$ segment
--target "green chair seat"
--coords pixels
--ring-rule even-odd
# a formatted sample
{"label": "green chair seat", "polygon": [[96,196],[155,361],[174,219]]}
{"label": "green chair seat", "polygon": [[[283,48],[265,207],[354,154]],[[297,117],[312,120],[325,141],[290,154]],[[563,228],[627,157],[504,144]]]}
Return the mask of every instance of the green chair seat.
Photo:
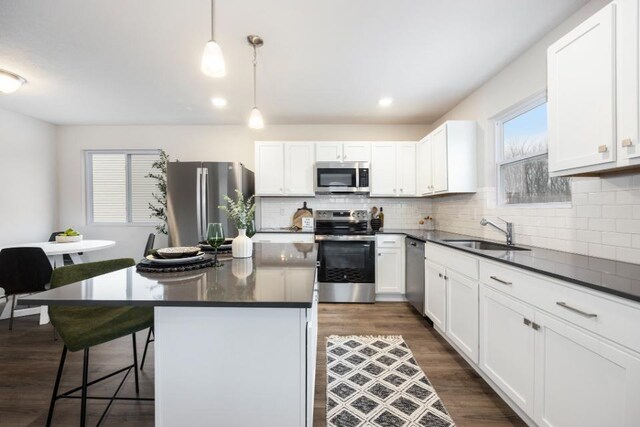
{"label": "green chair seat", "polygon": [[[153,326],[153,308],[139,307],[105,307],[49,306],[49,315],[52,323],[70,351],[77,351],[113,340]],[[54,270],[51,277],[51,288],[63,286],[135,265],[135,261],[131,259],[116,259],[104,261],[66,266]]]}

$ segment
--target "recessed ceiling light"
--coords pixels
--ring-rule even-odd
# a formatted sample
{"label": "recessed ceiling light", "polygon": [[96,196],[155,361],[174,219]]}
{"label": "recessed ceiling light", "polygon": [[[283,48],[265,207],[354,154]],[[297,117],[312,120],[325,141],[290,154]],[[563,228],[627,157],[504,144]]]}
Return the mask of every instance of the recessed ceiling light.
{"label": "recessed ceiling light", "polygon": [[378,105],[382,107],[386,107],[390,106],[393,102],[393,98],[389,97],[383,97],[379,99],[378,104]]}
{"label": "recessed ceiling light", "polygon": [[211,102],[215,107],[222,108],[226,106],[227,105],[227,101],[225,98],[219,97],[213,97],[212,99],[211,97]]}
{"label": "recessed ceiling light", "polygon": [[22,77],[18,75],[5,70],[0,69],[0,93],[5,94],[14,92],[19,89],[22,85],[26,83],[26,80]]}

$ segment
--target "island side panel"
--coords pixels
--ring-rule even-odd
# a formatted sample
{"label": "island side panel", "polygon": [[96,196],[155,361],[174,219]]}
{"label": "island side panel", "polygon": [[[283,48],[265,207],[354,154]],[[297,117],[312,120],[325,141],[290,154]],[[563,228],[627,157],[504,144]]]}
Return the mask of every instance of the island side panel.
{"label": "island side panel", "polygon": [[230,308],[208,307],[155,307],[155,424],[162,427],[185,426],[229,426],[263,425],[267,419],[270,425],[299,427],[305,424],[305,406],[306,310],[291,308]]}

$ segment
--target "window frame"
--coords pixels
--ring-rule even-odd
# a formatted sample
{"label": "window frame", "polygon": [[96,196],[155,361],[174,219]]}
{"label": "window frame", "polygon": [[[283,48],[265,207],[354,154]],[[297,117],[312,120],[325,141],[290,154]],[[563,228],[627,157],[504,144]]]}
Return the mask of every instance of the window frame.
{"label": "window frame", "polygon": [[505,123],[515,118],[548,102],[547,90],[544,89],[518,102],[491,118],[494,125],[494,135],[496,194],[496,206],[506,208],[572,208],[571,200],[564,202],[532,203],[508,204],[503,199],[503,190],[501,176],[501,170],[502,166],[508,165],[543,156],[547,156],[548,162],[548,146],[547,150],[505,160],[503,156],[504,150],[503,129]]}
{"label": "window frame", "polygon": [[[103,226],[154,226],[158,224],[159,220],[155,221],[151,218],[146,222],[133,222],[132,219],[133,214],[132,210],[131,177],[131,155],[160,155],[161,149],[88,149],[84,150],[85,170],[85,175],[86,219],[88,225]],[[126,193],[126,222],[95,222],[93,208],[93,164],[92,159],[94,154],[121,154],[125,155],[125,171]]]}

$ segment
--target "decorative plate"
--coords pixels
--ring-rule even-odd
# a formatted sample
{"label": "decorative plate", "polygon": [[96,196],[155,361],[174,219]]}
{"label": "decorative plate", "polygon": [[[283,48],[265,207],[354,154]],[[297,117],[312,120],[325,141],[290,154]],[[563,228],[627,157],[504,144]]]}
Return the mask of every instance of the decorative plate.
{"label": "decorative plate", "polygon": [[157,264],[176,265],[186,264],[194,262],[203,260],[205,255],[204,253],[198,253],[197,255],[179,258],[172,258],[166,259],[155,257],[153,255],[149,255],[145,258],[153,264]]}
{"label": "decorative plate", "polygon": [[175,258],[192,257],[196,255],[200,252],[200,247],[169,247],[160,249],[155,251],[160,257],[165,258]]}

